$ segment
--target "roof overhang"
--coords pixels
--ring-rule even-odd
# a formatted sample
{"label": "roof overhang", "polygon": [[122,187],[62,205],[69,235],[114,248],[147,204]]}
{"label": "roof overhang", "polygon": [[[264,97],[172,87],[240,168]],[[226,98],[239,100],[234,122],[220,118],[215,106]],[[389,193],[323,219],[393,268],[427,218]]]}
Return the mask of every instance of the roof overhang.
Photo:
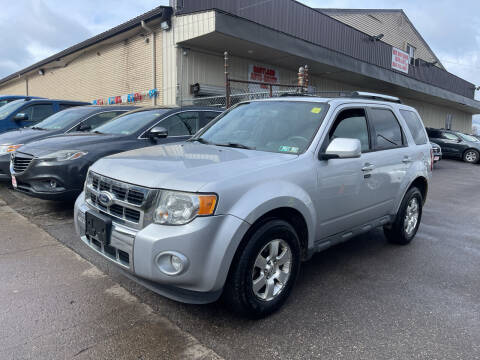
{"label": "roof overhang", "polygon": [[222,54],[226,49],[231,55],[250,59],[283,67],[296,69],[300,64],[309,64],[311,74],[357,86],[360,89],[367,89],[397,96],[454,108],[472,114],[480,114],[480,102],[431,85],[393,71],[351,57],[343,54],[272,29],[245,19],[227,14],[216,10],[213,30],[190,38],[183,39],[177,43],[182,46],[206,50]]}

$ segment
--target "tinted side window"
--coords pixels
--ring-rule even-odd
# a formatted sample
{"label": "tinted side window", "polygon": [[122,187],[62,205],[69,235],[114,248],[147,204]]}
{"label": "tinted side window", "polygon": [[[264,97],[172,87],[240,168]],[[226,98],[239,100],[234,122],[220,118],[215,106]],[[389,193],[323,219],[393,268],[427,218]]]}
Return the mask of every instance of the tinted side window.
{"label": "tinted side window", "polygon": [[166,128],[168,132],[168,136],[186,136],[191,135],[190,129],[186,125],[186,124],[179,115],[180,114],[176,114],[160,122],[158,125],[159,126]]}
{"label": "tinted side window", "polygon": [[181,120],[185,125],[188,129],[190,135],[192,135],[196,133],[199,128],[200,117],[200,113],[195,111],[188,111],[177,114]]}
{"label": "tinted side window", "polygon": [[33,112],[33,106],[29,106],[20,110],[16,115],[22,113],[26,114],[28,117],[28,121],[30,121],[32,120]]}
{"label": "tinted side window", "polygon": [[203,112],[203,115],[200,122],[198,130],[206,126],[206,125],[220,114],[219,112]]}
{"label": "tinted side window", "polygon": [[401,128],[393,112],[387,109],[370,109],[369,112],[371,115],[369,119],[372,126],[372,133],[376,150],[384,150],[403,146],[403,137]]}
{"label": "tinted side window", "polygon": [[330,142],[336,138],[344,138],[359,139],[361,143],[362,152],[369,151],[370,149],[368,127],[364,109],[349,109],[341,112],[337,117],[334,124],[329,133]]}
{"label": "tinted side window", "polygon": [[427,129],[427,133],[429,137],[430,138],[441,138],[442,136],[441,137],[441,132],[435,129],[428,129],[427,127],[426,131]]}
{"label": "tinted side window", "polygon": [[444,139],[453,140],[457,140],[457,142],[460,138],[457,136],[451,133],[445,132],[444,133],[443,131],[442,136]]}
{"label": "tinted side window", "polygon": [[87,131],[92,130],[99,126],[104,124],[119,115],[124,113],[124,111],[112,111],[110,112],[105,112],[94,115],[84,121],[80,124],[79,123],[78,130],[80,130]]}
{"label": "tinted side window", "polygon": [[37,104],[39,105],[34,105],[32,106],[33,110],[33,114],[31,118],[28,119],[32,121],[35,123],[39,122],[43,120],[54,113],[53,106],[50,104]]}
{"label": "tinted side window", "polygon": [[422,122],[415,112],[406,110],[399,110],[405,120],[414,140],[415,144],[422,145],[427,143],[427,137],[424,130]]}

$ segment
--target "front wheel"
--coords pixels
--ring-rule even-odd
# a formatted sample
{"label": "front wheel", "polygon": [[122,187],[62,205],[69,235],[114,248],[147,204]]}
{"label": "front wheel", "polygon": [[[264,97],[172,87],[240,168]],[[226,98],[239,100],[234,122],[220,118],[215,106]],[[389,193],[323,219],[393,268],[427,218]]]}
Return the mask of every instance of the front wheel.
{"label": "front wheel", "polygon": [[408,244],[412,241],[416,234],[420,224],[422,214],[423,200],[422,194],[418,188],[414,187],[408,190],[403,199],[394,222],[392,225],[384,227],[384,232],[389,242],[402,245]]}
{"label": "front wheel", "polygon": [[476,150],[472,149],[468,149],[464,154],[463,156],[463,160],[468,163],[476,163],[479,161],[480,157],[479,152]]}
{"label": "front wheel", "polygon": [[281,307],[289,296],[294,284],[300,268],[300,244],[298,236],[295,230],[288,222],[278,219],[271,219],[259,226],[249,237],[245,245],[236,258],[226,283],[224,295],[231,308],[236,312],[252,318],[259,318],[267,316]]}

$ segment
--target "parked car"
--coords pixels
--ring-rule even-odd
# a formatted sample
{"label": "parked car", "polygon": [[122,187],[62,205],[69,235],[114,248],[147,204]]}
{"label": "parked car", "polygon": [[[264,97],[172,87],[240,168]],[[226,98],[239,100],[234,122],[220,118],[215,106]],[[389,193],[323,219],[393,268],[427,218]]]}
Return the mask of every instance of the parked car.
{"label": "parked car", "polygon": [[33,127],[21,128],[13,130],[0,134],[0,181],[11,181],[10,166],[10,155],[25,144],[55,135],[90,131],[112,119],[128,111],[134,110],[137,107],[131,106],[78,106],[54,114],[45,119]]}
{"label": "parked car", "polygon": [[471,163],[477,163],[480,159],[480,141],[475,137],[451,130],[427,128],[427,131],[429,138],[440,146],[442,150],[443,157],[461,159],[466,162]]}
{"label": "parked car", "polygon": [[25,127],[34,125],[51,115],[57,112],[71,107],[83,105],[89,105],[89,103],[75,101],[42,99],[20,99],[8,103],[0,108],[0,133],[13,129]]}
{"label": "parked car", "polygon": [[378,100],[382,95],[361,93],[350,98],[327,99],[308,97],[290,97],[244,102],[224,113],[186,143],[168,144],[121,153],[101,159],[90,168],[84,191],[76,201],[74,218],[76,229],[83,242],[99,254],[126,271],[129,277],[158,293],[179,301],[190,303],[206,303],[215,301],[223,294],[234,310],[252,317],[266,316],[279,308],[290,294],[302,261],[309,259],[312,254],[382,225],[387,239],[396,244],[408,244],[414,237],[420,223],[432,168],[432,151],[420,117],[415,109],[398,103]]}
{"label": "parked car", "polygon": [[433,153],[434,159],[433,157],[434,163],[436,163],[442,159],[442,151],[440,146],[434,142],[430,141],[431,146],[432,146]]}
{"label": "parked car", "polygon": [[6,104],[15,100],[24,99],[43,99],[40,97],[25,96],[19,95],[0,95],[0,107]]}
{"label": "parked car", "polygon": [[64,200],[75,199],[82,191],[88,168],[96,161],[105,156],[128,150],[151,146],[161,143],[176,142],[188,139],[207,123],[220,114],[221,110],[215,108],[195,107],[184,107],[182,108],[144,108],[124,114],[97,128],[93,132],[80,134],[59,135],[27,144],[12,154],[10,168],[14,188],[35,197],[52,200]]}

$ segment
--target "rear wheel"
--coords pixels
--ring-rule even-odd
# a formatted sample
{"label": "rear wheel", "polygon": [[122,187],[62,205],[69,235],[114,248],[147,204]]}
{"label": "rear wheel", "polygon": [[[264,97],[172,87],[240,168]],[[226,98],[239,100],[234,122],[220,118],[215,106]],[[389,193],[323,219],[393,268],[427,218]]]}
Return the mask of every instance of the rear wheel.
{"label": "rear wheel", "polygon": [[423,201],[422,195],[419,189],[413,186],[405,195],[393,224],[387,227],[384,227],[384,232],[389,242],[402,245],[408,244],[412,241],[416,234],[421,221]]}
{"label": "rear wheel", "polygon": [[465,151],[463,155],[463,160],[468,163],[476,163],[479,161],[480,157],[480,155],[478,151],[474,149],[469,149]]}
{"label": "rear wheel", "polygon": [[295,230],[288,222],[278,219],[270,219],[253,231],[243,249],[241,249],[233,265],[225,286],[224,296],[232,309],[241,314],[253,318],[259,318],[267,316],[281,307],[289,296],[295,282],[300,266],[300,244],[298,236]]}

